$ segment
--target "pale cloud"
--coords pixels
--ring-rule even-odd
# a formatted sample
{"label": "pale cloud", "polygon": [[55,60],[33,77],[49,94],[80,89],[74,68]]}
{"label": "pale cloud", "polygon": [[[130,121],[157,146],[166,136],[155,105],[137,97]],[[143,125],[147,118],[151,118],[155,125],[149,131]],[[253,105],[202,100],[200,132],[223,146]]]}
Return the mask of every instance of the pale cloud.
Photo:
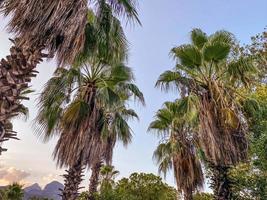
{"label": "pale cloud", "polygon": [[11,184],[15,182],[17,182],[23,184],[27,183],[27,181],[25,181],[25,177],[26,179],[31,174],[23,170],[17,169],[14,167],[12,167],[0,166],[0,185],[6,185]]}
{"label": "pale cloud", "polygon": [[58,181],[60,178],[60,176],[55,174],[49,174],[47,175],[42,177],[42,181],[45,183],[49,183],[53,181]]}

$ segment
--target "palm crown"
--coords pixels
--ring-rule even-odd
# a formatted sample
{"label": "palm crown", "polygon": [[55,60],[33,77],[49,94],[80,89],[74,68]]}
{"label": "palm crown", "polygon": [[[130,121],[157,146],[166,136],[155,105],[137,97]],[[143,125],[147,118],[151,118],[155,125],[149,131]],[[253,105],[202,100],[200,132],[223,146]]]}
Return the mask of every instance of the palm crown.
{"label": "palm crown", "polygon": [[34,46],[38,46],[43,45],[48,51],[52,55],[56,54],[59,64],[72,64],[76,56],[83,50],[85,37],[85,28],[87,23],[88,11],[88,6],[95,9],[98,16],[102,16],[101,27],[106,27],[108,26],[106,18],[109,9],[115,16],[124,16],[129,19],[137,20],[139,22],[134,0],[125,0],[121,1],[115,0],[97,0],[89,3],[89,1],[85,0],[78,1],[74,0],[58,0],[49,2],[44,0],[16,1],[18,0],[2,0],[0,3],[0,8],[5,15],[11,15],[9,26],[10,31],[15,32],[19,38],[20,44]]}
{"label": "palm crown", "polygon": [[200,162],[196,155],[197,139],[196,135],[197,123],[197,111],[194,102],[196,100],[189,96],[175,101],[176,102],[166,102],[163,108],[159,110],[156,114],[155,120],[149,125],[149,130],[153,130],[160,134],[162,140],[154,153],[154,158],[159,166],[159,172],[163,172],[166,176],[167,171],[173,168],[178,189],[184,193],[185,197],[192,196],[192,193],[196,190],[202,188],[204,180]]}
{"label": "palm crown", "polygon": [[[71,166],[75,161],[75,155],[83,155],[82,158],[92,164],[94,159],[98,158],[102,143],[100,135],[105,136],[107,131],[112,130],[116,137],[118,132],[121,138],[126,135],[130,138],[130,132],[126,120],[130,116],[137,116],[133,111],[123,107],[122,111],[111,112],[118,104],[127,100],[130,96],[134,95],[143,102],[144,100],[142,94],[132,82],[133,78],[130,69],[122,64],[114,66],[109,66],[100,64],[95,66],[83,66],[83,69],[76,68],[72,68],[68,70],[59,68],[56,73],[57,75],[48,82],[40,98],[40,112],[37,119],[44,134],[44,138],[48,138],[55,133],[60,133],[60,139],[55,151],[55,156],[58,157],[58,162],[60,166],[66,165]],[[127,138],[122,140],[127,143]],[[75,141],[80,144],[75,146]],[[84,139],[81,142],[79,136]],[[82,151],[87,148],[88,152]],[[71,147],[76,148],[70,151]],[[68,103],[70,97],[72,101]],[[87,147],[95,147],[88,149]]]}
{"label": "palm crown", "polygon": [[240,56],[236,57],[232,56],[233,51],[232,47],[234,42],[234,37],[231,33],[224,31],[219,31],[209,36],[197,28],[191,32],[191,40],[192,44],[183,45],[173,48],[171,52],[178,61],[174,70],[164,72],[159,78],[156,85],[164,89],[168,89],[174,86],[178,88],[182,91],[197,98],[196,105],[199,109],[200,133],[200,140],[207,159],[211,162],[225,166],[234,164],[246,158],[247,144],[245,135],[245,131],[242,125],[242,116],[240,113],[240,104],[236,101],[237,96],[241,98],[238,93],[238,88],[242,86],[247,86],[254,78],[257,72],[254,62],[254,58],[250,56]]}

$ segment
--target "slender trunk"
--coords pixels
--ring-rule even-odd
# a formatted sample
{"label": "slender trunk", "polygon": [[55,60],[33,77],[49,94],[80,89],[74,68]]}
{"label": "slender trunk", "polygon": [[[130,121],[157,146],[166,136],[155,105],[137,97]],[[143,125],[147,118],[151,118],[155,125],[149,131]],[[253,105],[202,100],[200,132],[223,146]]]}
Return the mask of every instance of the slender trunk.
{"label": "slender trunk", "polygon": [[83,173],[82,175],[83,170],[83,166],[81,161],[79,161],[79,162],[68,170],[65,171],[68,173],[62,176],[65,178],[64,183],[64,188],[61,195],[62,196],[62,200],[75,200],[78,198],[79,194],[79,190],[84,187],[79,187],[83,179]]}
{"label": "slender trunk", "polygon": [[12,123],[10,122],[11,118],[18,115],[22,111],[24,107],[21,103],[22,100],[28,99],[21,94],[29,87],[28,83],[31,82],[31,78],[36,76],[37,71],[35,71],[36,65],[43,61],[41,59],[47,57],[47,55],[42,53],[44,46],[34,47],[22,47],[18,45],[18,40],[14,40],[16,41],[12,41],[14,45],[10,50],[10,55],[0,61],[0,153],[7,150],[1,147],[2,142],[6,141],[10,139],[16,139],[16,132],[13,131]]}
{"label": "slender trunk", "polygon": [[89,196],[88,200],[95,200],[94,195],[97,191],[97,187],[99,183],[99,177],[100,171],[102,164],[102,163],[103,162],[100,161],[96,162],[96,164],[94,164],[91,170],[92,172],[90,179],[89,190]]}
{"label": "slender trunk", "polygon": [[213,166],[212,169],[213,176],[211,180],[212,182],[212,186],[214,191],[214,195],[216,200],[228,200],[232,199],[232,194],[231,187],[232,183],[229,176],[229,167],[215,166]]}
{"label": "slender trunk", "polygon": [[184,196],[184,200],[193,200],[193,193],[192,189],[187,189],[189,190],[185,191]]}

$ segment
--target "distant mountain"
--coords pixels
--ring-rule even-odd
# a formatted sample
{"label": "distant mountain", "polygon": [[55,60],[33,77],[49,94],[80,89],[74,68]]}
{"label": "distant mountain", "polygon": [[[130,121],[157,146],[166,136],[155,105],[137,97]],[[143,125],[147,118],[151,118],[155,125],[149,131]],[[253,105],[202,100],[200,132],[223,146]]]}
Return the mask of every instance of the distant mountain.
{"label": "distant mountain", "polygon": [[32,197],[41,197],[56,200],[61,200],[61,199],[60,195],[59,197],[60,191],[59,189],[63,189],[64,187],[62,184],[56,181],[53,181],[45,186],[43,190],[42,190],[40,186],[36,183],[28,187],[24,188],[24,196],[23,200],[28,200]]}

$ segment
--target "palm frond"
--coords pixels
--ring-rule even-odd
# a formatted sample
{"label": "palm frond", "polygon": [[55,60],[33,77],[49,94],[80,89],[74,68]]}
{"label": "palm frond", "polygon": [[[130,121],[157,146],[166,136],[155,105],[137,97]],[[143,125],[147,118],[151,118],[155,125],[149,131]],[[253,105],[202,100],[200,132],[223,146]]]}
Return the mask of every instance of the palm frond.
{"label": "palm frond", "polygon": [[114,65],[111,69],[110,76],[111,77],[110,79],[116,83],[126,81],[132,81],[134,80],[134,76],[131,68],[129,67],[128,67],[122,63]]}
{"label": "palm frond", "polygon": [[127,83],[125,84],[121,84],[123,85],[118,88],[119,89],[123,92],[124,92],[128,93],[129,97],[133,97],[135,101],[139,101],[140,102],[144,105],[145,105],[145,99],[143,94],[135,84],[131,83]]}
{"label": "palm frond", "polygon": [[162,143],[160,144],[159,144],[153,154],[153,158],[159,166],[158,171],[160,172],[158,173],[163,173],[166,178],[166,176],[167,172],[172,169],[173,164],[172,161],[172,155],[173,151],[172,151],[170,143]]}
{"label": "palm frond", "polygon": [[20,43],[24,45],[37,46],[44,46],[48,51],[50,55],[56,55],[59,65],[71,64],[74,60],[77,54],[83,49],[84,39],[84,30],[87,19],[87,0],[77,1],[68,0],[63,3],[59,1],[48,2],[43,0],[38,0],[20,1],[6,0],[2,7],[2,9],[5,15],[11,15],[9,26],[9,30],[17,35],[20,39]]}
{"label": "palm frond", "polygon": [[198,48],[197,49],[194,45],[190,45],[191,44],[187,45],[182,45],[178,47],[172,49],[172,51],[177,59],[179,60],[181,64],[190,69],[193,69],[199,67],[202,63],[202,58],[201,53]]}
{"label": "palm frond", "polygon": [[210,36],[209,37],[208,39],[210,43],[222,43],[230,45],[235,39],[233,34],[229,32],[224,30],[221,30],[216,32]]}
{"label": "palm frond", "polygon": [[100,61],[103,63],[119,63],[127,59],[128,55],[128,42],[126,38],[125,34],[120,22],[112,13],[112,9],[109,5],[105,4],[105,6],[102,6],[102,9],[98,11],[100,13],[95,15],[92,10],[89,10],[88,15],[88,20],[87,24],[85,28],[85,42],[83,50],[77,57],[75,63],[78,66],[90,61]]}
{"label": "palm frond", "polygon": [[38,114],[34,121],[34,125],[35,133],[45,141],[49,140],[53,135],[58,133],[59,124],[58,124],[62,116],[64,106],[69,102],[71,94],[72,87],[75,83],[79,81],[81,75],[79,69],[72,68],[68,70],[63,68],[58,68],[55,72],[53,77],[46,83],[43,90],[40,95],[38,99]]}
{"label": "palm frond", "polygon": [[156,87],[160,87],[162,90],[169,91],[171,89],[173,89],[177,87],[177,84],[178,80],[182,78],[181,74],[178,72],[167,70],[169,71],[166,71],[160,75],[155,85]]}
{"label": "palm frond", "polygon": [[151,122],[148,128],[148,130],[149,132],[156,131],[160,136],[168,134],[169,128],[169,124],[165,122],[165,123],[160,120],[155,120]]}
{"label": "palm frond", "polygon": [[229,54],[231,49],[231,45],[226,43],[218,42],[215,42],[211,43],[207,43],[203,48],[203,54],[205,61],[209,62],[212,61],[218,62],[219,61],[223,60],[227,58]]}
{"label": "palm frond", "polygon": [[253,76],[254,78],[258,71],[254,63],[254,57],[242,57],[237,60],[231,61],[228,66],[227,71],[229,74],[231,79],[235,81],[237,80],[241,81],[244,85],[248,85],[252,79]]}
{"label": "palm frond", "polygon": [[176,104],[179,104],[175,107],[177,107],[176,111],[178,118],[182,118],[184,120],[183,123],[187,123],[189,124],[197,119],[198,115],[198,110],[199,100],[197,96],[191,94],[177,101]]}
{"label": "palm frond", "polygon": [[118,93],[117,93],[111,88],[107,86],[107,87],[100,88],[97,94],[99,101],[103,105],[111,107],[111,106],[115,105],[120,102],[120,97]]}
{"label": "palm frond", "polygon": [[61,122],[64,124],[64,127],[72,127],[74,126],[78,128],[83,121],[84,120],[89,116],[91,111],[92,112],[90,105],[88,103],[81,99],[77,99],[71,103],[64,111]]}
{"label": "palm frond", "polygon": [[120,114],[116,113],[114,119],[113,123],[112,124],[113,129],[116,133],[118,140],[122,142],[124,146],[127,146],[130,142],[131,144],[132,136],[132,131],[127,122]]}
{"label": "palm frond", "polygon": [[141,24],[140,19],[139,21],[138,14],[136,8],[136,4],[137,4],[135,0],[108,0],[108,2],[111,6],[116,14],[119,15],[125,15],[128,19],[137,21],[140,25]]}
{"label": "palm frond", "polygon": [[205,33],[200,29],[193,29],[191,32],[191,40],[193,44],[194,45],[198,47],[199,49],[203,49],[202,48],[207,41],[208,41],[208,37],[206,33]]}
{"label": "palm frond", "polygon": [[125,109],[127,108],[123,109],[122,109],[121,113],[122,117],[126,119],[126,120],[130,119],[134,119],[134,118],[138,120],[139,120],[139,116],[138,115],[135,111],[136,110],[130,109]]}

